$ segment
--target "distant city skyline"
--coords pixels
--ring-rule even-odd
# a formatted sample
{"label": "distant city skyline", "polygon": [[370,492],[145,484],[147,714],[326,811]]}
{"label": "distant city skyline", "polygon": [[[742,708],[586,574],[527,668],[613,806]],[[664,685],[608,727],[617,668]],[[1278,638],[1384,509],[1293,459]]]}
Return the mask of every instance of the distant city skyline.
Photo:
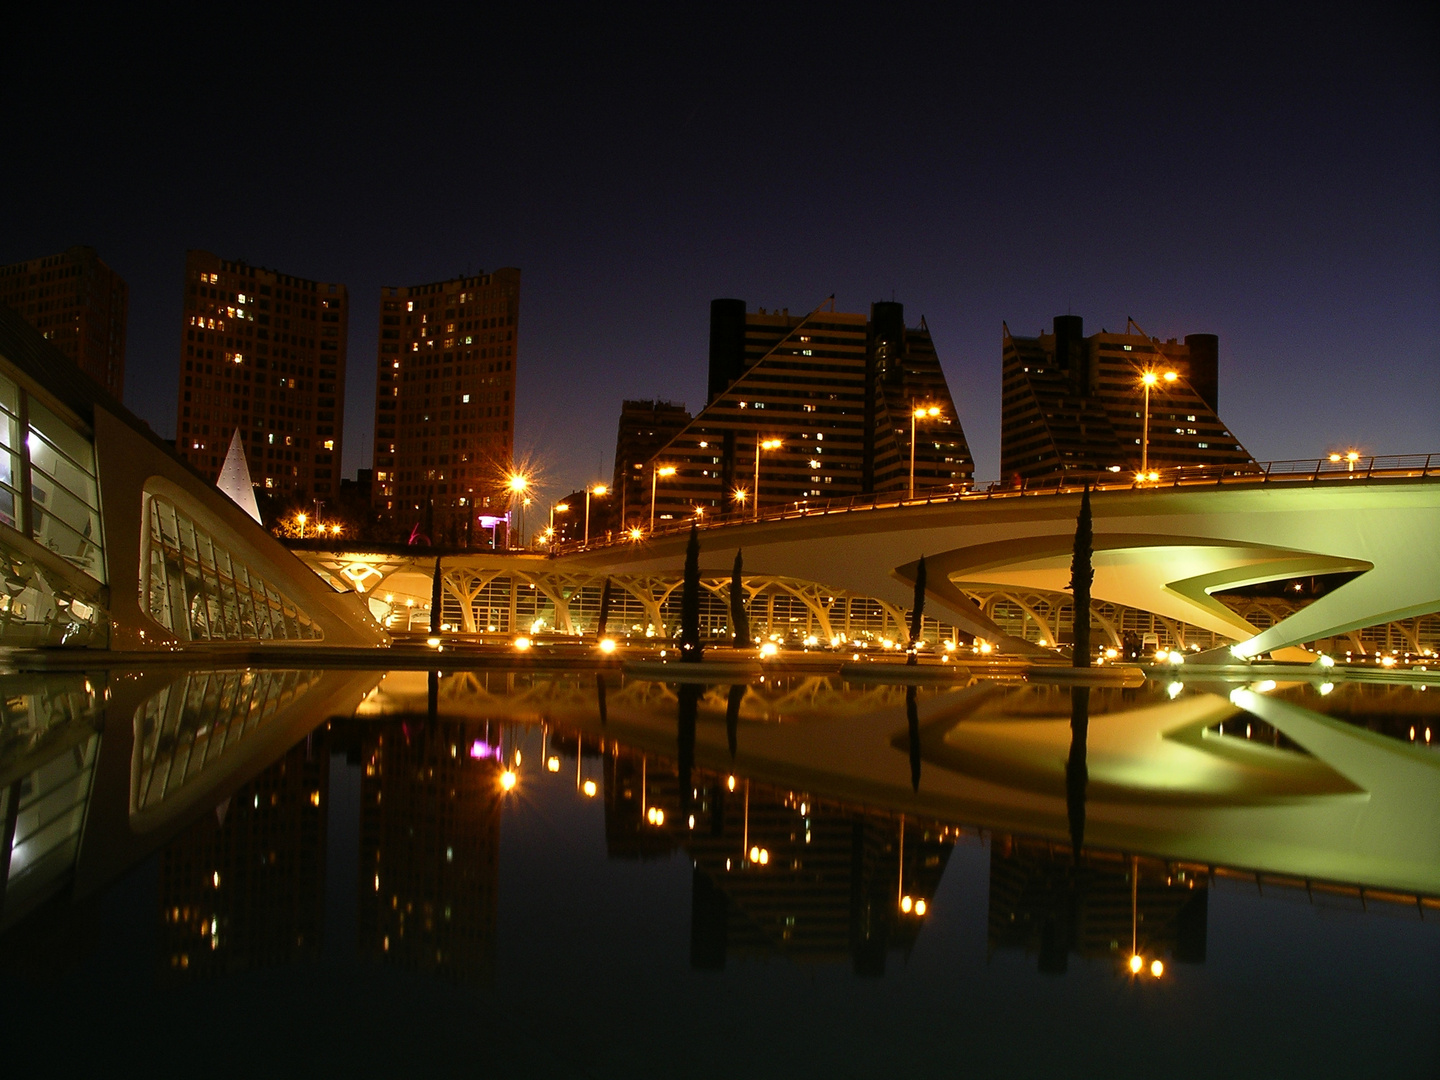
{"label": "distant city skyline", "polygon": [[[14,211],[0,240],[0,265],[89,244],[130,286],[126,401],[164,437],[174,437],[185,250],[199,247],[346,287],[359,307],[352,321],[342,476],[371,464],[378,328],[368,316],[386,283],[442,280],[508,264],[524,271],[526,362],[516,385],[515,450],[540,462],[544,500],[613,476],[614,418],[624,398],[705,403],[709,299],[742,295],[755,305],[807,312],[833,292],[842,311],[903,298],[909,321],[927,320],[982,482],[1000,477],[1001,320],[1025,337],[1048,328],[1055,314],[1084,313],[1087,329],[1120,332],[1130,316],[1159,338],[1218,334],[1225,423],[1258,460],[1316,457],[1338,446],[1379,453],[1427,452],[1440,443],[1440,218],[1436,16],[1418,5],[1352,11],[1213,9],[1200,13],[1034,10],[936,18],[905,11],[828,21],[777,11],[702,21],[672,11],[629,20],[580,17],[537,33],[538,13],[459,14],[444,43],[408,50],[419,26],[380,33],[298,14],[293,45],[273,46],[262,30],[120,12],[66,30],[66,85],[50,79],[52,15],[25,13],[5,84],[17,167],[0,179],[0,197]],[[446,113],[456,101],[444,140],[408,147],[396,131]],[[264,135],[239,154],[226,131],[263,119]],[[327,58],[315,64],[299,43],[324,36]],[[803,56],[773,51],[783,40],[805,40]],[[241,84],[217,75],[239,65]],[[545,53],[516,46],[544,38]]]}

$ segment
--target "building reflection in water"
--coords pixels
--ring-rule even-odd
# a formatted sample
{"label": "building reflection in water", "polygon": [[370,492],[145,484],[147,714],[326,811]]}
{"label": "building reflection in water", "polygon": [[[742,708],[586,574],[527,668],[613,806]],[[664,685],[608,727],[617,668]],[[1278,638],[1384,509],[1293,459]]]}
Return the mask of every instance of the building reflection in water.
{"label": "building reflection in water", "polygon": [[1153,962],[1204,963],[1206,952],[1208,887],[1206,877],[1162,862],[1082,850],[1078,862],[1068,845],[996,835],[990,849],[988,940],[991,950],[1020,950],[1036,956],[1040,972],[1064,973],[1070,955],[1110,961],[1126,972],[1132,956],[1140,955],[1147,966]]}
{"label": "building reflection in water", "polygon": [[493,977],[496,945],[498,864],[503,770],[500,739],[487,722],[416,717],[360,723],[361,777],[359,915],[360,947],[392,964],[466,982],[488,983]]}
{"label": "building reflection in water", "polygon": [[686,792],[677,762],[645,756],[609,743],[604,758],[605,825],[608,855],[613,859],[661,859],[681,850],[693,861],[690,964],[699,969],[720,969],[730,957],[782,956],[807,963],[849,963],[858,975],[881,976],[890,950],[908,951],[915,943],[942,876],[956,834],[951,830],[815,799],[805,793],[758,784],[726,774],[693,769]]}
{"label": "building reflection in water", "polygon": [[165,847],[160,860],[160,964],[163,975],[180,980],[319,958],[324,916],[326,824],[329,766],[329,726],[321,726],[225,801],[188,827]]}

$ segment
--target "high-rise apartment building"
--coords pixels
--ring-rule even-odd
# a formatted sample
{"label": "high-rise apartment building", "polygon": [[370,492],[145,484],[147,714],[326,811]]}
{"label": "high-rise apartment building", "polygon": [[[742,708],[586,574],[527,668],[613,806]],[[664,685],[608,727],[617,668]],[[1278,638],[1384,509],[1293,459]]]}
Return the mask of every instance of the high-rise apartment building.
{"label": "high-rise apartment building", "polygon": [[177,452],[206,476],[218,478],[233,432],[239,430],[252,482],[264,493],[285,500],[334,499],[338,493],[347,348],[348,296],[345,285],[311,280],[193,250],[187,252],[184,291],[184,322],[177,421]]}
{"label": "high-rise apartment building", "polygon": [[512,466],[520,270],[502,269],[425,285],[381,289],[374,461],[373,504],[382,522],[398,535],[420,524],[434,541],[461,544],[477,541],[482,520],[503,517],[510,506],[506,480]]}
{"label": "high-rise apartment building", "polygon": [[611,502],[624,508],[624,518],[633,520],[635,515],[648,508],[652,478],[647,466],[654,455],[691,422],[692,416],[683,405],[659,400],[624,400],[622,405],[615,455]]}
{"label": "high-rise apartment building", "polygon": [[123,279],[86,246],[74,246],[58,254],[0,267],[0,301],[20,314],[49,341],[118,399],[122,398],[129,289]]}
{"label": "high-rise apartment building", "polygon": [[[644,505],[626,511],[626,525],[647,524],[650,469],[676,469],[674,474],[662,474],[656,487],[657,518],[675,518],[699,512],[750,513],[757,495],[762,508],[876,492],[907,490],[913,456],[916,489],[968,487],[973,474],[973,462],[927,326],[906,327],[901,303],[873,303],[869,315],[833,311],[833,300],[805,316],[791,316],[788,310],[747,312],[743,300],[719,299],[711,303],[709,399],[705,409],[655,453],[643,470]],[[928,415],[916,422],[914,411],[924,407]]]}
{"label": "high-rise apartment building", "polygon": [[[1110,333],[1105,330],[1085,338],[1081,316],[1055,316],[1052,333],[1022,338],[1003,328],[1002,480],[1016,484],[1139,470],[1143,459],[1148,470],[1201,465],[1249,465],[1253,459],[1218,417],[1218,337],[1207,334],[1187,335],[1183,342],[1148,337],[1138,332]],[[1148,443],[1146,439],[1144,375],[1154,375],[1149,395]]]}

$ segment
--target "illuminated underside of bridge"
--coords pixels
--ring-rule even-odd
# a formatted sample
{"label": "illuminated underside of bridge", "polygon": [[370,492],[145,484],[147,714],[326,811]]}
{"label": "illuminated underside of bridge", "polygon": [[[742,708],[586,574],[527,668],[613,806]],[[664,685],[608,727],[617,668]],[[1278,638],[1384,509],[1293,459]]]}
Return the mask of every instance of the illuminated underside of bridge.
{"label": "illuminated underside of bridge", "polygon": [[[1300,484],[1243,483],[1187,488],[1101,490],[1092,495],[1095,577],[1091,623],[1115,644],[1144,612],[1161,638],[1205,648],[1231,641],[1241,657],[1300,655],[1288,649],[1381,624],[1410,623],[1402,644],[1420,649],[1419,619],[1440,611],[1440,477],[1356,478]],[[701,569],[719,633],[735,553],[743,550],[746,596],[763,632],[806,627],[807,637],[901,636],[920,556],[927,562],[927,612],[949,621],[926,629],[970,634],[1019,653],[1061,637],[1079,492],[990,499],[948,499],[706,527],[701,533]],[[591,629],[600,583],[608,577],[621,600],[616,625],[645,626],[661,637],[673,620],[670,598],[677,586],[687,536],[674,533],[547,558],[476,553],[444,559],[444,621],[458,631],[529,629],[524,617],[543,610],[560,633]],[[398,626],[395,596],[421,610],[428,601],[433,555],[390,557],[337,552],[306,556],[311,565],[370,597],[372,611]],[[1213,595],[1265,582],[1351,574],[1350,580],[1268,627],[1253,624]],[[486,591],[504,580],[505,611],[487,600]],[[1000,615],[1018,610],[1028,633]]]}

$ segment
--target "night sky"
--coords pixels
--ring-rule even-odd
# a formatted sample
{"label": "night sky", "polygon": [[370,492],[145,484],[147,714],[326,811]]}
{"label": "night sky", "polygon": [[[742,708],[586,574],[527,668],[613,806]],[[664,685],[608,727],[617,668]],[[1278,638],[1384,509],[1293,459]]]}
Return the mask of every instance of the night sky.
{"label": "night sky", "polygon": [[131,286],[126,404],[173,438],[184,252],[193,247],[349,287],[352,300],[344,474],[370,466],[378,290],[510,265],[522,267],[517,448],[544,463],[552,496],[610,474],[620,399],[657,396],[703,406],[709,300],[720,295],[803,313],[834,292],[843,311],[894,297],[931,327],[982,480],[998,476],[1001,321],[1032,335],[1067,310],[1085,316],[1086,331],[1123,330],[1127,314],[1162,339],[1206,331],[1221,335],[1220,415],[1259,460],[1311,457],[1350,444],[1377,454],[1440,451],[1440,42],[1433,6],[1370,4],[1338,8],[1252,4],[1159,14],[1154,6],[1055,9],[1012,5],[977,16],[936,8],[763,5],[410,6],[297,8],[191,4],[158,14],[118,5],[102,13],[49,6],[8,23],[0,53],[5,152],[0,170],[0,265],[89,243]]}

